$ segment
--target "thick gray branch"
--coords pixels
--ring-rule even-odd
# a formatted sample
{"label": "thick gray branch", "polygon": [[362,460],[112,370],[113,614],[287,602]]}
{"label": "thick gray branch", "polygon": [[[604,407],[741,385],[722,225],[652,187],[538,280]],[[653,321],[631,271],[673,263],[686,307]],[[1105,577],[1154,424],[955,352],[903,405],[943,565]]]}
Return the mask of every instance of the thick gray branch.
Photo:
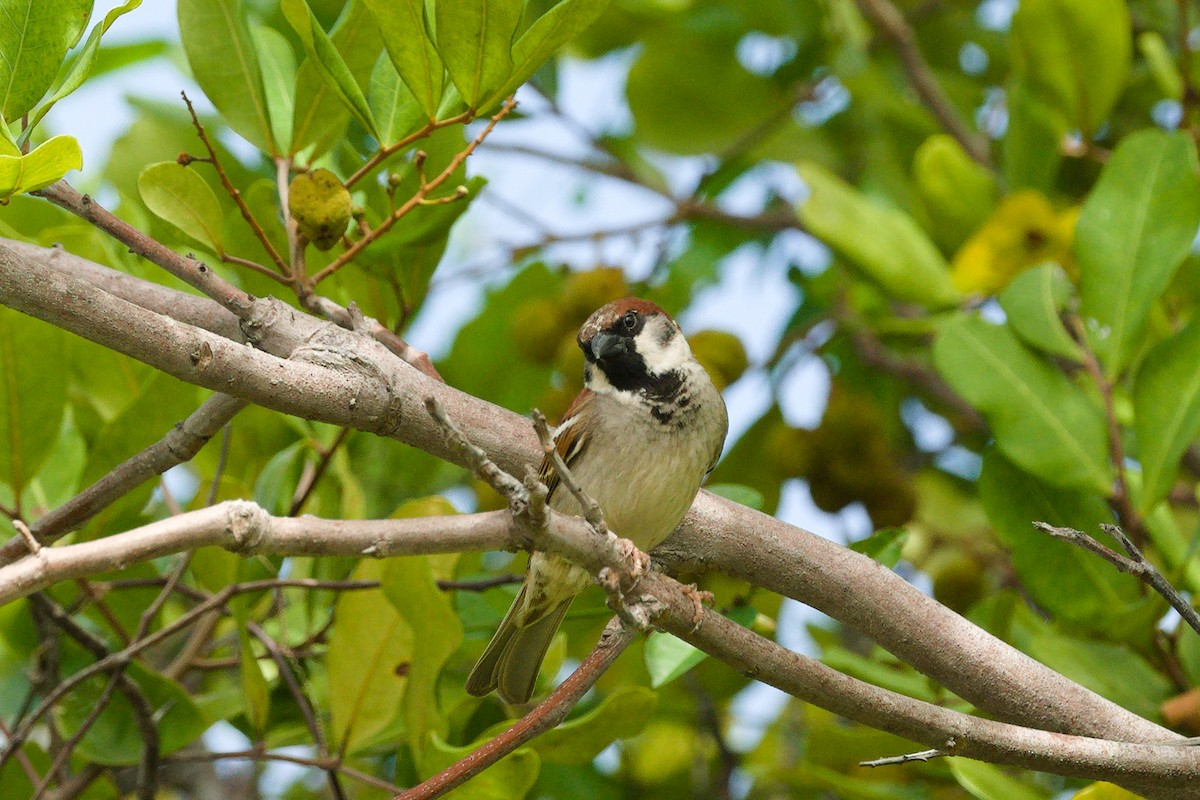
{"label": "thick gray branch", "polygon": [[[422,404],[426,396],[435,397],[453,420],[507,472],[518,475],[541,456],[527,419],[430,379],[373,342],[295,312],[265,313],[259,329],[251,332],[261,348],[292,360],[282,360],[142,309],[99,290],[88,283],[0,252],[0,301],[151,364],[189,382],[209,386],[279,411],[387,435],[459,464]],[[1044,729],[1124,741],[1162,742],[1174,734],[1096,695],[1023,654],[934,601],[873,560],[763,514],[702,492],[682,525],[662,550],[673,563],[714,568],[806,603],[859,630],[969,702],[1002,719]]]}

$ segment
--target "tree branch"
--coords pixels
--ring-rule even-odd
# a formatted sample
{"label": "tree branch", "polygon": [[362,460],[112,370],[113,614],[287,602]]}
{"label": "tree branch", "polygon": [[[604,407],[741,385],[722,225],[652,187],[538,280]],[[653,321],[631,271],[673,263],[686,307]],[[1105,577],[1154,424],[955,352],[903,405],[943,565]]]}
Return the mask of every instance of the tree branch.
{"label": "tree branch", "polygon": [[[676,567],[716,569],[808,604],[861,631],[950,690],[989,713],[1035,727],[1117,740],[1152,742],[1169,739],[1172,733],[1073,683],[950,611],[871,559],[744,506],[701,492],[681,527],[656,553]],[[538,461],[540,453],[526,419],[432,380],[400,362],[383,347],[292,311],[268,323],[288,330],[262,339],[268,348],[299,340],[324,359],[318,364],[281,360],[242,346],[210,346],[215,356],[207,370],[197,370],[186,354],[202,350],[195,330],[156,315],[140,316],[85,281],[68,279],[0,254],[0,301],[81,334],[100,338],[114,348],[200,385],[215,385],[273,409],[390,436],[457,464],[464,463],[446,444],[438,426],[420,407],[425,397],[434,396],[462,429],[510,474]],[[88,319],[97,313],[100,320],[120,320],[121,325],[98,325]]]}
{"label": "tree branch", "polygon": [[968,128],[941,87],[920,50],[913,30],[899,9],[889,0],[855,0],[858,6],[865,16],[869,17],[884,36],[893,42],[901,59],[909,81],[915,91],[946,132],[955,138],[975,161],[986,167],[992,167],[991,159],[986,142]]}

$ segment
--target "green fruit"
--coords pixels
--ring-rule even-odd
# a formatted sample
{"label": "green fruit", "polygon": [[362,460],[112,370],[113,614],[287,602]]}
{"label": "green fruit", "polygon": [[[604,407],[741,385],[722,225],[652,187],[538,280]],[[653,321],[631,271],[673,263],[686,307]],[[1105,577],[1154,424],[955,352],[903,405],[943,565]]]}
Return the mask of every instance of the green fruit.
{"label": "green fruit", "polygon": [[747,354],[741,341],[734,335],[725,331],[708,330],[699,332],[688,338],[692,350],[697,359],[706,368],[718,389],[722,390],[737,380],[745,371],[749,364]]}
{"label": "green fruit", "polygon": [[806,477],[811,473],[813,461],[813,432],[809,430],[792,428],[782,424],[768,432],[764,442],[764,453],[767,461],[780,475],[788,477]]}
{"label": "green fruit", "polygon": [[562,312],[575,328],[586,320],[594,311],[611,301],[627,296],[630,292],[623,272],[620,268],[604,267],[585,272],[574,272],[567,277],[562,292]]}
{"label": "green fruit", "polygon": [[981,565],[961,550],[948,550],[937,554],[927,563],[925,570],[932,580],[934,597],[940,602],[959,613],[964,612],[984,595],[986,588],[986,577]]}
{"label": "green fruit", "polygon": [[913,518],[916,510],[917,499],[915,491],[902,473],[896,470],[891,477],[876,481],[862,499],[875,528],[898,527],[907,523]]}
{"label": "green fruit", "polygon": [[540,364],[550,364],[558,353],[561,339],[568,326],[556,302],[547,298],[535,298],[526,301],[517,307],[510,318],[511,332],[512,338],[522,356],[529,361]]}
{"label": "green fruit", "polygon": [[351,218],[352,208],[351,196],[337,176],[327,169],[319,169],[297,175],[290,185],[288,197],[289,212],[298,225],[300,232],[320,250],[325,251],[330,249],[341,239]]}

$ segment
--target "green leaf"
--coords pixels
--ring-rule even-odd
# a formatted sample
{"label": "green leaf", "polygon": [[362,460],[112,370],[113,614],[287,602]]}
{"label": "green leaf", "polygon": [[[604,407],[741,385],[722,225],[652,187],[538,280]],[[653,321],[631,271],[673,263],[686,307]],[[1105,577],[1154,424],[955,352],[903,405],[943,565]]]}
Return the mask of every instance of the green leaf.
{"label": "green leaf", "polygon": [[497,91],[481,103],[481,110],[487,109],[514,92],[545,62],[563,45],[593,24],[610,5],[609,0],[562,0],[534,22],[514,43],[511,50],[512,70],[507,82]]}
{"label": "green leaf", "polygon": [[92,12],[93,0],[0,0],[0,85],[0,119],[15,120],[26,114],[51,86],[67,52],[79,39]]}
{"label": "green leaf", "polygon": [[1138,344],[1152,304],[1165,289],[1189,250],[1200,226],[1200,187],[1195,148],[1189,135],[1148,130],[1129,135],[1117,146],[1083,207],[1076,232],[1076,251],[1080,272],[1081,313],[1089,322],[1089,336],[1109,378],[1115,378],[1129,362]]}
{"label": "green leaf", "polygon": [[[426,734],[431,731],[446,735],[446,723],[438,717],[437,698],[437,682],[443,667],[465,638],[463,627],[446,593],[439,590],[428,557],[412,557],[388,559],[383,572],[383,593],[411,630],[413,646],[403,704],[406,731],[412,747],[416,748],[426,741]],[[425,507],[406,504],[394,516],[427,516],[435,512]],[[448,502],[439,511],[443,514],[455,512]]]}
{"label": "green leaf", "polygon": [[1084,487],[1107,495],[1111,490],[1111,476],[1107,453],[1107,427],[1098,400],[1086,394],[1059,371],[1027,350],[1006,326],[991,325],[975,315],[957,314],[944,323],[935,341],[932,353],[938,370],[952,387],[985,415],[994,432],[997,445],[1014,463],[1048,482],[1061,486]]}
{"label": "green leaf", "polygon": [[263,151],[278,155],[280,150],[274,138],[263,87],[262,71],[241,0],[178,0],[177,11],[181,40],[196,81],[233,130]]}
{"label": "green leaf", "polygon": [[[331,148],[344,138],[351,113],[332,81],[326,77],[316,58],[306,57],[296,75],[296,95],[291,150],[292,154],[308,149],[307,155],[310,161]],[[382,50],[379,28],[361,1],[350,0],[330,32],[330,39],[361,88],[366,84]]]}
{"label": "green leaf", "polygon": [[1127,645],[1071,638],[1044,625],[1038,628],[1017,643],[1020,648],[1043,664],[1142,717],[1155,721],[1161,720],[1160,704],[1174,694],[1174,687],[1167,678]]}
{"label": "green leaf", "polygon": [[274,139],[283,150],[288,150],[291,144],[293,118],[295,111],[295,92],[297,73],[296,57],[286,38],[277,31],[264,25],[254,25],[251,29],[252,38],[262,58],[261,67],[265,99]]}
{"label": "green leaf", "polygon": [[1081,352],[1078,344],[1066,330],[1061,317],[1073,296],[1073,286],[1061,267],[1051,262],[1024,271],[1013,280],[1000,296],[999,302],[1005,312],[1008,324],[1024,342],[1045,352],[1077,362],[1081,361]]}
{"label": "green leaf", "polygon": [[633,737],[641,732],[656,710],[658,697],[657,693],[645,687],[624,687],[605,698],[597,707],[542,734],[531,742],[531,746],[537,751],[544,763],[575,765],[589,764],[601,751],[615,740]]}
{"label": "green leaf", "polygon": [[64,360],[65,338],[63,330],[0,306],[0,482],[7,484],[18,497],[50,454],[59,435],[67,400],[67,373],[61,366]]}
{"label": "green leaf", "polygon": [[[707,658],[707,653],[668,633],[658,632],[649,638],[644,649],[644,659],[651,678],[651,688],[658,688],[671,682],[684,674]],[[744,626],[748,626],[753,623],[757,612],[750,606],[742,605],[734,608],[726,616]]]}
{"label": "green leaf", "polygon": [[77,140],[72,136],[59,135],[51,138],[27,154],[20,156],[0,156],[0,204],[4,204],[15,194],[30,192],[51,185],[63,177],[70,170],[82,168],[82,154]]}
{"label": "green leaf", "polygon": [[[412,629],[391,604],[380,589],[342,593],[336,605],[326,660],[328,673],[332,739],[349,754],[370,744],[399,721],[415,643]],[[375,560],[359,563],[351,575],[354,580],[377,580],[382,577],[383,565]]]}
{"label": "green leaf", "polygon": [[[159,733],[159,753],[165,756],[197,740],[210,725],[183,686],[134,662],[126,668],[125,674],[132,679],[144,695],[152,708]],[[105,765],[119,766],[137,764],[141,760],[144,740],[132,706],[124,693],[117,688],[110,702],[76,747],[75,754],[83,759]],[[109,674],[101,673],[85,681],[55,708],[55,715],[64,735],[69,736],[77,731],[90,713],[109,678]]]}
{"label": "green leaf", "polygon": [[1061,141],[1069,131],[1069,126],[1063,111],[1038,97],[1020,80],[1013,82],[1008,94],[1009,125],[1003,141],[1004,163],[1004,177],[1011,190],[1033,188],[1047,195],[1053,192],[1057,173],[1063,158]]}
{"label": "green leaf", "polygon": [[1022,0],[1012,22],[1011,42],[1014,74],[1038,97],[1062,110],[1070,126],[1090,138],[1106,119],[1123,91],[1129,75],[1131,56],[1130,16],[1125,0]]}
{"label": "green leaf", "polygon": [[[722,152],[771,115],[790,108],[791,103],[781,86],[764,77],[749,72],[739,63],[733,45],[719,34],[689,30],[681,26],[662,26],[639,43],[642,49],[628,76],[626,93],[639,142],[670,152],[688,155]],[[688,119],[688,125],[679,125],[680,119]]]}
{"label": "green leaf", "polygon": [[[534,784],[540,770],[540,758],[532,748],[522,746],[445,796],[451,800],[511,800],[525,797]],[[449,745],[439,736],[431,734],[429,744],[418,761],[421,777],[432,776],[469,755],[478,747],[478,742],[459,747]]]}
{"label": "green leaf", "polygon": [[951,281],[948,266],[938,250],[914,221],[902,211],[876,204],[833,173],[813,163],[800,163],[797,168],[810,190],[809,197],[799,206],[799,215],[809,230],[854,263],[864,274],[896,298],[935,307],[956,305],[961,298]]}
{"label": "green leaf", "polygon": [[246,703],[248,721],[260,737],[265,733],[269,711],[270,694],[268,685],[253,650],[250,636],[243,626],[239,628],[240,651],[239,670],[241,691]]}
{"label": "green leaf", "polygon": [[102,21],[93,27],[81,51],[67,66],[63,75],[49,98],[37,108],[24,135],[26,138],[49,110],[60,100],[78,89],[92,73],[100,54],[101,38],[118,18],[140,6],[143,0],[128,0],[124,4],[110,10]]}
{"label": "green leaf", "polygon": [[429,120],[436,117],[443,90],[443,68],[436,49],[426,33],[425,18],[425,3],[421,0],[362,0],[383,35],[384,46],[395,69]]}
{"label": "green leaf", "polygon": [[378,139],[377,126],[365,96],[354,75],[331,38],[320,25],[305,0],[282,0],[281,5],[285,17],[301,39],[309,58],[345,105],[362,124],[366,130]]}
{"label": "green leaf", "polygon": [[1136,378],[1133,394],[1139,460],[1142,467],[1143,490],[1139,499],[1140,510],[1146,515],[1166,495],[1174,482],[1183,453],[1200,432],[1200,342],[1200,322],[1194,321],[1177,334],[1156,346],[1148,355]]}
{"label": "green leaf", "polygon": [[947,134],[935,134],[924,141],[914,155],[913,170],[916,187],[933,224],[932,231],[945,252],[956,251],[970,235],[986,221],[995,205],[997,193],[996,176],[971,158],[957,140]]}
{"label": "green leaf", "polygon": [[1102,631],[1129,633],[1118,626],[1127,626],[1145,600],[1138,579],[1115,570],[1103,560],[1079,548],[1034,529],[1033,521],[1075,528],[1105,539],[1098,525],[1111,522],[1112,515],[1101,495],[1086,491],[1055,488],[1017,469],[992,448],[984,454],[978,485],[980,501],[1000,540],[1004,543],[1022,586],[1033,601],[1055,617]]}
{"label": "green leaf", "polygon": [[513,70],[511,46],[522,12],[522,0],[475,0],[471,2],[443,2],[434,6],[438,50],[452,81],[469,107],[478,111],[484,111],[481,103],[507,82]]}
{"label": "green leaf", "polygon": [[146,167],[138,176],[138,190],[143,201],[153,213],[176,227],[191,238],[221,254],[224,250],[223,242],[224,220],[219,201],[208,183],[190,166],[183,166],[175,162],[160,162]]}
{"label": "green leaf", "polygon": [[889,569],[894,569],[900,559],[903,548],[908,538],[908,532],[903,528],[887,528],[876,532],[870,536],[861,540],[853,542],[849,545],[850,549],[868,556]]}
{"label": "green leaf", "polygon": [[644,659],[650,676],[652,688],[659,688],[678,678],[707,658],[706,653],[668,633],[658,632],[650,636],[644,648]]}
{"label": "green leaf", "polygon": [[756,510],[762,511],[765,498],[763,493],[753,487],[742,484],[725,483],[709,484],[705,487],[709,492]]}
{"label": "green leaf", "polygon": [[953,757],[948,760],[951,772],[958,783],[979,800],[1047,800],[1052,795],[1048,790],[1036,788],[1009,775],[999,767],[983,762],[961,757]]}
{"label": "green leaf", "polygon": [[389,59],[381,57],[372,73],[368,95],[368,101],[379,126],[380,143],[386,146],[396,143],[405,136],[419,129],[424,119],[421,107],[409,88],[402,80]]}

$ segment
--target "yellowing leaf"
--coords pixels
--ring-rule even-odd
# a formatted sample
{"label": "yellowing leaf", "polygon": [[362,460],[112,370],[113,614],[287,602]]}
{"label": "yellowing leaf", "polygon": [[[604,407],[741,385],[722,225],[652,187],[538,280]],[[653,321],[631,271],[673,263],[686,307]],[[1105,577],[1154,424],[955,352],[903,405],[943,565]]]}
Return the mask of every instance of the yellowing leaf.
{"label": "yellowing leaf", "polygon": [[1071,208],[1059,213],[1041,193],[1031,190],[1021,190],[1004,199],[993,214],[965,243],[954,258],[952,276],[955,286],[965,294],[993,294],[1004,288],[1021,272],[1043,262],[1054,261],[1063,266],[1073,277],[1076,271],[1072,253],[1075,223],[1078,217],[1078,208]]}

